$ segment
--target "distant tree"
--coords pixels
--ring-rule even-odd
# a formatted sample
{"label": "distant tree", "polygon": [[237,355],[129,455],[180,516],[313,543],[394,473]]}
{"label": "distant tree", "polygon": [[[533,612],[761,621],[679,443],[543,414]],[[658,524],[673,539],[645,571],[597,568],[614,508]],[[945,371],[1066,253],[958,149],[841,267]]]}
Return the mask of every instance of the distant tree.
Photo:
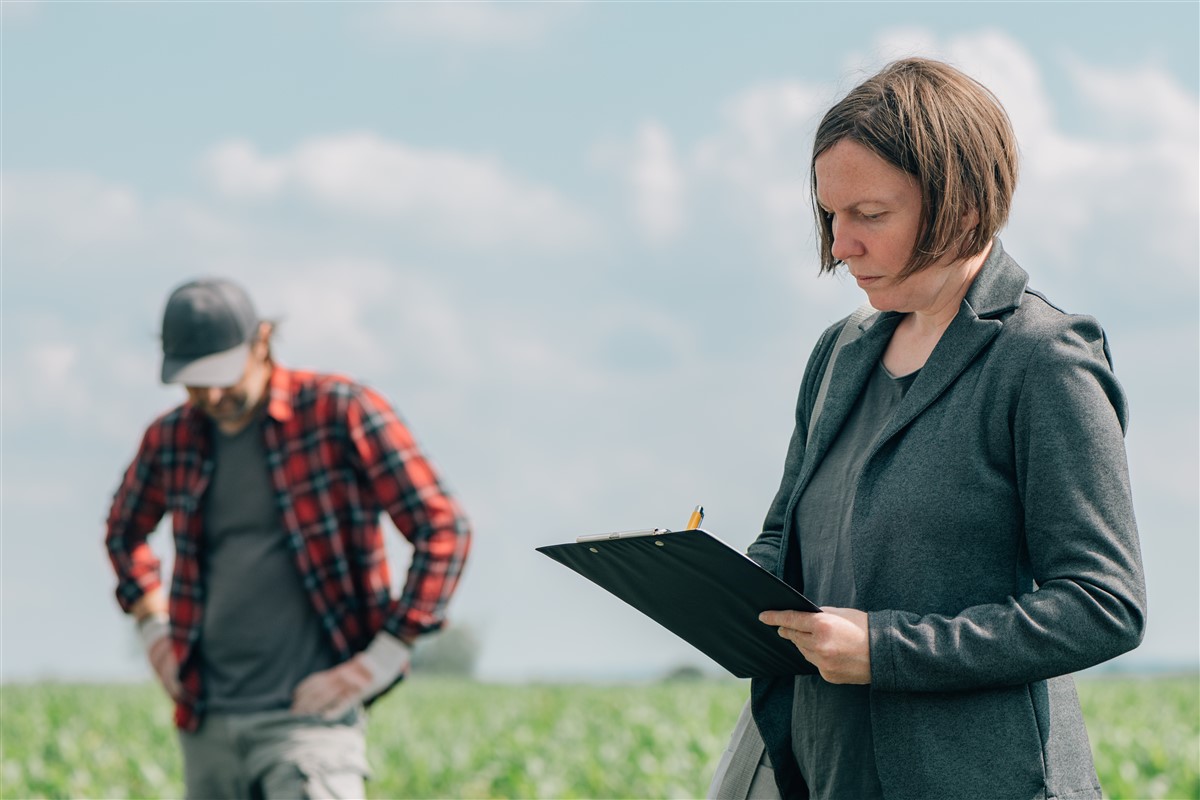
{"label": "distant tree", "polygon": [[694,665],[681,665],[672,669],[664,676],[663,680],[670,682],[683,681],[695,681],[705,679],[705,673],[698,667]]}
{"label": "distant tree", "polygon": [[473,678],[481,650],[480,638],[473,628],[467,625],[453,625],[418,640],[413,652],[412,669],[414,673],[434,674]]}

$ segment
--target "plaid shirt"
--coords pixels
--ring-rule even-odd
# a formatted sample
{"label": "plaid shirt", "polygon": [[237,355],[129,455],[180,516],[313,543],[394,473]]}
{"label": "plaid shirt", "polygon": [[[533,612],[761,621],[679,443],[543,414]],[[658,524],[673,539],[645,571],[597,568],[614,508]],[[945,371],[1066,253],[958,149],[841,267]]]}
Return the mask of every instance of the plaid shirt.
{"label": "plaid shirt", "polygon": [[[471,543],[468,523],[403,424],[384,399],[374,391],[340,377],[276,368],[271,375],[267,411],[262,427],[267,463],[285,534],[314,609],[340,661],[362,650],[381,629],[405,640],[442,627],[446,605],[457,583]],[[106,546],[118,578],[117,599],[127,613],[146,592],[161,586],[159,562],[145,540],[167,512],[172,516],[175,556],[169,603],[172,640],[185,699],[176,705],[175,722],[182,729],[195,731],[206,708],[197,652],[206,587],[203,571],[203,498],[214,470],[210,419],[187,402],[152,422],[116,493],[107,523]],[[384,510],[415,549],[401,597],[394,599],[379,517]]]}

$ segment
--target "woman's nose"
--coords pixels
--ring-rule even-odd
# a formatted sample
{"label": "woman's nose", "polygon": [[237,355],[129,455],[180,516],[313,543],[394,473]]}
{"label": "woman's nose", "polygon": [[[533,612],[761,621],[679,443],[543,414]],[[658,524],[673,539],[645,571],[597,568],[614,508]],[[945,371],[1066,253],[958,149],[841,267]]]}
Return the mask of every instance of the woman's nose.
{"label": "woman's nose", "polygon": [[862,244],[846,227],[836,223],[832,226],[833,240],[831,247],[831,254],[835,260],[843,261],[862,254]]}

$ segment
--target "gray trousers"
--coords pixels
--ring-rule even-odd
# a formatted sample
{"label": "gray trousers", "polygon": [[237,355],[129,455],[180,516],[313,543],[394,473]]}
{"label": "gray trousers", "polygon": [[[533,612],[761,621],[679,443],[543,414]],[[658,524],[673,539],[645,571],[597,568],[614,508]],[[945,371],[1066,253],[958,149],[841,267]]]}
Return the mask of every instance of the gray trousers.
{"label": "gray trousers", "polygon": [[365,779],[369,776],[365,739],[365,712],[360,708],[333,722],[313,716],[297,716],[286,710],[238,714],[207,714],[197,732],[179,732],[185,775],[186,796],[191,800],[219,798],[227,800],[294,800],[301,798],[351,800],[365,798]]}

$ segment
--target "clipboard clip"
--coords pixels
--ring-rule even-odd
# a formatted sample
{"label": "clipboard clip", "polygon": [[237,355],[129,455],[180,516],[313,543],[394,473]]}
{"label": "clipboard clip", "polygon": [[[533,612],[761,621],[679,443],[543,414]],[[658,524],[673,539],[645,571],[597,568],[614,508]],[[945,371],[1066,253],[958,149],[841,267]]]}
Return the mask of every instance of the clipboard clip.
{"label": "clipboard clip", "polygon": [[580,543],[623,539],[654,536],[671,533],[670,529],[660,528],[625,531],[587,535],[577,537],[576,542]]}

